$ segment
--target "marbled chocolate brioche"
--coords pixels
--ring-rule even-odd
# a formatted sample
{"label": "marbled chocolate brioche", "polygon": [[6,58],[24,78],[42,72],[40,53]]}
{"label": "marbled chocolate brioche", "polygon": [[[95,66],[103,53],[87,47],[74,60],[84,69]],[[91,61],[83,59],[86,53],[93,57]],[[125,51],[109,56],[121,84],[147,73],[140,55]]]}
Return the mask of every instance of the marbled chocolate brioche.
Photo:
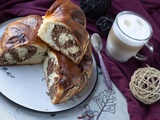
{"label": "marbled chocolate brioche", "polygon": [[53,51],[49,51],[48,55],[49,56],[45,58],[43,65],[45,75],[49,92],[49,94],[51,98],[53,104],[56,104],[64,102],[76,95],[78,92],[79,87],[80,89],[80,83],[81,85],[83,81],[84,82],[83,74],[81,72],[78,66],[69,59],[60,53],[52,50]]}
{"label": "marbled chocolate brioche", "polygon": [[0,44],[0,65],[7,65],[26,64],[35,64],[39,63],[43,61],[47,50],[47,46],[46,45],[41,39],[38,35],[37,37],[38,30],[42,22],[42,17],[37,15],[30,15],[26,17],[24,17],[13,22],[8,25],[1,39]]}
{"label": "marbled chocolate brioche", "polygon": [[51,47],[56,50],[61,52],[62,54],[66,56],[70,59],[75,63],[79,63],[83,56],[86,51],[89,41],[89,35],[85,28],[86,28],[86,20],[85,15],[81,9],[80,7],[73,3],[69,0],[56,0],[51,6],[46,13],[44,17],[43,22],[38,32],[38,36],[40,36],[42,40],[46,42]]}
{"label": "marbled chocolate brioche", "polygon": [[46,57],[43,64],[44,70],[45,75],[49,92],[53,104],[55,104],[65,102],[69,99],[70,99],[83,90],[88,82],[91,74],[92,66],[92,59],[91,44],[89,44],[87,51],[82,59],[78,65],[74,63],[69,59],[60,53],[52,50],[53,51],[49,51],[48,56],[49,57]]}

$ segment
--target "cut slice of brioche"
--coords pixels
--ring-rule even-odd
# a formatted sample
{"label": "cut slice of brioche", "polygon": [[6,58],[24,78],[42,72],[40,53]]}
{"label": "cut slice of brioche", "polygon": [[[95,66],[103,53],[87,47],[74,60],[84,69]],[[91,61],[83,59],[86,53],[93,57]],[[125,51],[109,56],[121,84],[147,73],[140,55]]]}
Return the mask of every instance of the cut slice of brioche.
{"label": "cut slice of brioche", "polygon": [[89,41],[89,35],[87,31],[86,30],[86,19],[84,14],[80,7],[73,3],[69,0],[56,0],[50,8],[49,8],[44,17],[43,22],[38,32],[38,36],[40,36],[42,40],[48,44],[51,47],[56,50],[61,52],[64,55],[70,59],[75,63],[79,63],[83,56],[86,51]]}
{"label": "cut slice of brioche", "polygon": [[84,89],[88,82],[91,74],[92,68],[92,51],[91,44],[89,44],[89,45],[86,52],[84,56],[78,65],[74,63],[69,59],[60,53],[52,50],[48,51],[48,57],[46,57],[43,64],[44,72],[50,96],[53,104],[56,104],[65,102],[69,99],[73,98],[75,95],[79,93]]}
{"label": "cut slice of brioche", "polygon": [[31,15],[24,17],[13,22],[9,24],[5,30],[0,42],[0,65],[8,65],[27,64],[35,64],[40,63],[44,60],[47,50],[47,46],[41,39],[37,34],[39,28],[42,22],[42,17],[37,15]]}
{"label": "cut slice of brioche", "polygon": [[55,104],[65,102],[69,99],[71,98],[78,93],[78,89],[79,89],[81,83],[84,82],[83,74],[81,72],[77,65],[74,63],[69,59],[60,53],[57,52],[52,50],[53,51],[49,51],[48,56],[49,57],[46,57],[43,64],[44,70],[45,75],[49,92],[49,94],[51,98],[53,104]]}

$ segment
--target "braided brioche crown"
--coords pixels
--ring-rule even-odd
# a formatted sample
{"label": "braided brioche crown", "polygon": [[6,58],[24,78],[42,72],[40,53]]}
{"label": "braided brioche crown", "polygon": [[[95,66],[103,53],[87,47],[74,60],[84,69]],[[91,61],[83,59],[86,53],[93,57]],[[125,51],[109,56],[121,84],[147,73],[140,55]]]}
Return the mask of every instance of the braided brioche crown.
{"label": "braided brioche crown", "polygon": [[90,78],[92,67],[92,47],[89,41],[89,36],[86,30],[86,21],[85,16],[82,10],[76,5],[68,0],[56,0],[51,6],[48,10],[43,18],[37,15],[30,15],[19,19],[9,24],[4,33],[0,42],[0,65],[5,65],[34,64],[43,63],[43,69],[46,80],[50,98],[53,104],[63,103],[72,98],[77,94],[81,92],[85,87]]}

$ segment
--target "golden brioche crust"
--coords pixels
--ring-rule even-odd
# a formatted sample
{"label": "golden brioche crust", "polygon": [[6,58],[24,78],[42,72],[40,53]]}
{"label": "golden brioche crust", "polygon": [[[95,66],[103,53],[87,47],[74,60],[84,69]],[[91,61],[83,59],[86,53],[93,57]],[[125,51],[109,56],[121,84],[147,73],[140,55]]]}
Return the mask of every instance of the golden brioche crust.
{"label": "golden brioche crust", "polygon": [[37,37],[38,30],[40,26],[42,23],[42,17],[37,15],[30,15],[25,17],[24,17],[13,22],[9,24],[4,32],[4,33],[1,39],[1,43],[2,47],[4,50],[7,49],[13,48],[20,45],[29,44],[33,43],[34,44],[40,44],[38,45],[44,46],[44,43],[38,35]]}
{"label": "golden brioche crust", "polygon": [[[37,36],[38,30],[40,26],[42,23],[42,17],[37,15],[30,15],[19,19],[15,21],[10,23],[5,30],[0,42],[0,65],[7,65],[26,64],[34,64],[42,62],[44,58],[44,56],[47,50],[47,45],[43,42],[39,36]],[[40,60],[32,58],[31,57],[35,55],[36,53],[39,59]],[[28,60],[26,60],[30,58],[32,59]]]}

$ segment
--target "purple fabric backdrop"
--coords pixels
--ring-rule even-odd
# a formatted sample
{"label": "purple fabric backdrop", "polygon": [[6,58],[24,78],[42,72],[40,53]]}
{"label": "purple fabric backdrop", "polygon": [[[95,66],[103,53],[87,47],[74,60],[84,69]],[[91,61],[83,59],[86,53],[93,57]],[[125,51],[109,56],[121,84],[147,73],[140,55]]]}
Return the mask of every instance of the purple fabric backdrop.
{"label": "purple fabric backdrop", "polygon": [[[129,89],[129,85],[130,79],[132,75],[135,70],[141,67],[143,67],[147,64],[160,70],[160,20],[159,22],[160,14],[160,1],[158,0],[112,0],[112,6],[109,10],[109,11],[106,15],[110,16],[114,19],[117,14],[118,13],[122,11],[128,10],[136,12],[140,14],[146,18],[151,24],[153,28],[153,35],[150,41],[151,41],[154,46],[154,53],[147,61],[143,62],[139,61],[134,58],[131,58],[128,62],[124,63],[120,63],[112,60],[107,57],[105,50],[105,46],[107,37],[101,34],[102,39],[104,44],[102,52],[101,52],[107,68],[108,68],[110,76],[112,80],[125,97],[127,101],[128,105],[128,111],[130,115],[130,119],[133,120],[159,120],[160,118],[160,110],[159,112],[160,105],[160,101],[157,102],[151,105],[145,105],[134,98]],[[46,11],[54,1],[55,0],[12,0],[8,1],[4,0],[0,0],[0,23],[5,21],[11,18],[33,14],[44,15]],[[95,32],[99,33],[98,32],[95,25],[96,21],[97,20],[92,20],[88,18],[87,19],[87,29],[90,34],[94,33]],[[78,0],[71,0],[74,2],[79,5]],[[95,56],[98,64],[98,59],[97,55],[94,51]],[[144,50],[143,52],[148,52]]]}
{"label": "purple fabric backdrop", "polygon": [[24,16],[32,14],[44,15],[46,11],[51,5],[54,1],[55,0],[0,0],[0,23],[8,19],[21,16]]}

